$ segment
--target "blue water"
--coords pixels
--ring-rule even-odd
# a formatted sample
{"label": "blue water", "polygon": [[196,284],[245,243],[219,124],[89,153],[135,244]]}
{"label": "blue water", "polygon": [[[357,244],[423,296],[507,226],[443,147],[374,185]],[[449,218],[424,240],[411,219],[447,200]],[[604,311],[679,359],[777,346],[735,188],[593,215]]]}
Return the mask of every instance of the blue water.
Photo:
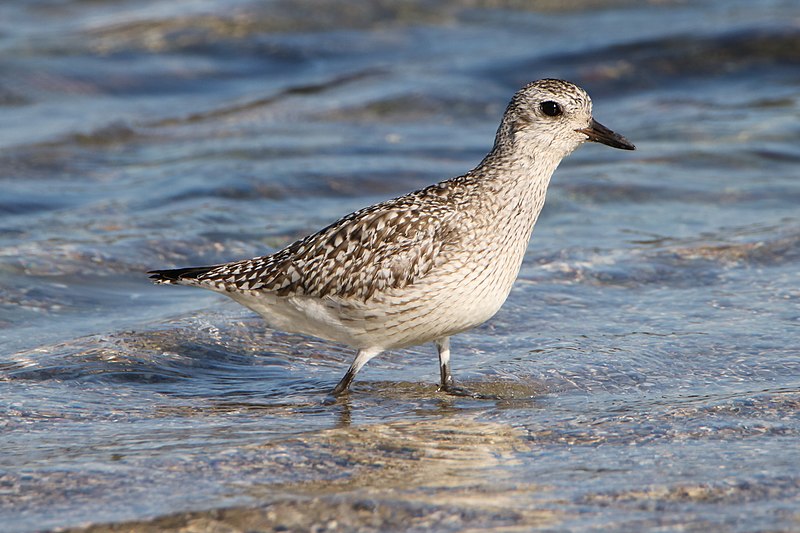
{"label": "blue water", "polygon": [[[795,1],[621,2],[480,2],[142,1],[18,1],[0,4],[0,438],[0,529],[7,531],[113,527],[254,530],[458,530],[462,529],[792,531],[800,530],[800,8]],[[256,316],[221,296],[191,289],[151,286],[148,269],[216,263],[268,253],[354,210],[469,170],[487,152],[507,101],[522,84],[544,76],[569,79],[588,89],[597,119],[632,140],[639,148],[632,154],[587,144],[557,170],[518,281],[503,309],[486,325],[453,338],[453,373],[458,380],[499,400],[456,399],[436,392],[439,370],[432,345],[390,353],[369,362],[346,401],[330,405],[324,400],[353,357],[349,348],[268,329]]]}

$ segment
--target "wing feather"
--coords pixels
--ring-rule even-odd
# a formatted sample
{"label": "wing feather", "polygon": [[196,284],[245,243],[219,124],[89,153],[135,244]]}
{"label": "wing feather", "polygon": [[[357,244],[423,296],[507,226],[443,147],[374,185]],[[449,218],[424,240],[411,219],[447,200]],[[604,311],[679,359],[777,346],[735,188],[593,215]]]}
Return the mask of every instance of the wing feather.
{"label": "wing feather", "polygon": [[442,252],[457,238],[456,223],[458,212],[439,184],[412,194],[357,211],[312,235],[293,243],[272,255],[221,265],[197,277],[198,282],[230,290],[255,290],[272,291],[282,296],[303,295],[318,297],[332,296],[367,300],[384,291],[402,288],[417,281],[447,259]]}

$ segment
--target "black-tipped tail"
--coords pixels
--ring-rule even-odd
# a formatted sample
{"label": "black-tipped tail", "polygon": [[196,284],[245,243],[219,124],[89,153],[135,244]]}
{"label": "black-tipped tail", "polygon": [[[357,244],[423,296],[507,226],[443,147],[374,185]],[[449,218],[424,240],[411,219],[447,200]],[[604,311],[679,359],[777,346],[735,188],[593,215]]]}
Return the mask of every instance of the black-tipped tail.
{"label": "black-tipped tail", "polygon": [[191,280],[195,280],[204,274],[218,267],[214,264],[213,266],[181,268],[179,269],[159,270],[149,271],[150,279],[155,280],[155,283],[168,284],[191,284]]}

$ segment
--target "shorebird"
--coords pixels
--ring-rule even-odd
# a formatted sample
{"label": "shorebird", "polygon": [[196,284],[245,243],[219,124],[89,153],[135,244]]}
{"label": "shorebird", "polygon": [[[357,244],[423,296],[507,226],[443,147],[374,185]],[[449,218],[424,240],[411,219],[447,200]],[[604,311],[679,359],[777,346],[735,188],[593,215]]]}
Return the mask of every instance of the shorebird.
{"label": "shorebird", "polygon": [[331,394],[346,393],[357,373],[369,360],[386,350],[434,342],[438,350],[441,391],[459,394],[465,391],[454,384],[450,368],[450,336],[474,328],[491,318],[504,303],[518,274],[534,226],[544,204],[550,178],[562,159],[588,140],[621,149],[634,150],[634,144],[593,119],[591,99],[583,89],[565,80],[543,79],[524,86],[513,97],[502,118],[492,150],[471,172],[354,212],[319,231],[269,255],[219,265],[150,271],[154,283],[196,286],[227,295],[262,316],[271,327],[345,344],[357,350],[354,360]]}

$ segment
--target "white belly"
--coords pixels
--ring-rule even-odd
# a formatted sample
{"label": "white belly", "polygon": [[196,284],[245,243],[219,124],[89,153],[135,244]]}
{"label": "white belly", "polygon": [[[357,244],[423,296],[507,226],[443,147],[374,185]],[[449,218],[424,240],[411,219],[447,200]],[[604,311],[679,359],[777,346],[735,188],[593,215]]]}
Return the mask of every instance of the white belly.
{"label": "white belly", "polygon": [[[468,258],[469,266],[456,262],[451,262],[412,285],[377,294],[365,302],[335,297],[320,298],[305,296],[280,297],[270,292],[250,291],[226,294],[261,315],[271,327],[286,331],[306,334],[341,343],[357,348],[371,348],[390,349],[420,344],[468,330],[483,323],[494,315],[504,303],[518,272],[522,254],[512,254],[519,257],[506,257],[504,261],[487,262],[481,257]],[[476,264],[485,266],[475,269]],[[505,261],[516,263],[509,265]]]}

